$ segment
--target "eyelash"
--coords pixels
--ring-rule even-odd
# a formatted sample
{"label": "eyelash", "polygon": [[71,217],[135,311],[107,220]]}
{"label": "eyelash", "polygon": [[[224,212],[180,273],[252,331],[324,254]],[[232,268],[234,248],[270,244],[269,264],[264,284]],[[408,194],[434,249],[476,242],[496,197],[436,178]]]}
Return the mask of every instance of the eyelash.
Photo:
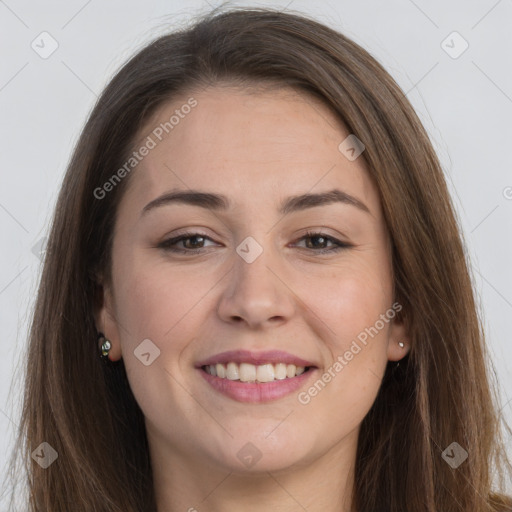
{"label": "eyelash", "polygon": [[[190,238],[199,237],[212,241],[212,239],[201,233],[193,232],[188,232],[164,241],[158,245],[158,247],[170,252],[192,254],[197,254],[203,251],[204,248],[192,249],[180,249],[172,246],[182,241]],[[307,238],[315,238],[320,237],[337,245],[331,248],[318,250],[314,249],[306,248],[317,253],[323,254],[339,252],[340,251],[352,247],[352,245],[338,240],[335,238],[319,232],[308,232],[299,239],[300,240]]]}

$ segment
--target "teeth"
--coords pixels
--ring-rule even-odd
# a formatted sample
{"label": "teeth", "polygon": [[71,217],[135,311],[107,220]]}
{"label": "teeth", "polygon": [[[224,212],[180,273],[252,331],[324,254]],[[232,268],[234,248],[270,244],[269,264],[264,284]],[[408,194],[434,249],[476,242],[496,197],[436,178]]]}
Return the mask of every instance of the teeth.
{"label": "teeth", "polygon": [[[225,378],[226,376],[226,370],[223,364],[218,364],[213,367],[216,369],[216,376],[220,377],[221,378]],[[211,365],[210,368],[212,367]]]}
{"label": "teeth", "polygon": [[231,362],[227,365],[226,371],[226,375],[227,379],[232,380],[239,380],[239,368],[238,364]]}
{"label": "teeth", "polygon": [[275,371],[274,370],[274,366],[271,364],[264,364],[266,365],[261,365],[257,367],[256,375],[257,377],[258,382],[270,382],[274,380]]}
{"label": "teeth", "polygon": [[[252,382],[256,381],[257,373],[257,369],[255,365],[244,363],[239,364],[239,379],[244,382]],[[236,364],[234,363],[228,363],[231,364]]]}
{"label": "teeth", "polygon": [[279,363],[275,365],[274,366],[274,378],[277,380],[282,380],[286,378],[287,376],[287,365],[283,363]]}
{"label": "teeth", "polygon": [[209,365],[205,367],[206,372],[211,375],[230,380],[238,380],[242,382],[258,382],[262,383],[277,380],[283,380],[287,378],[292,378],[300,375],[304,373],[306,369],[305,367],[282,363],[273,364],[255,365],[247,363],[238,364],[230,361],[227,365],[223,364]]}

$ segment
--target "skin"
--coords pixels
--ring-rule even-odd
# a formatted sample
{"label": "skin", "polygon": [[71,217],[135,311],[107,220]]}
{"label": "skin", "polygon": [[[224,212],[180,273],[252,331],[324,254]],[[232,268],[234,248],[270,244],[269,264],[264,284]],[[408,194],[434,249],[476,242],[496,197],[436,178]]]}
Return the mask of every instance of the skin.
{"label": "skin", "polygon": [[[202,359],[227,350],[244,349],[258,351],[280,349],[317,364],[316,377],[298,391],[305,391],[344,353],[363,330],[373,325],[394,303],[389,240],[377,190],[368,173],[363,155],[350,162],[337,147],[350,133],[326,106],[317,100],[288,89],[256,91],[217,85],[176,99],[162,107],[140,133],[140,141],[193,95],[199,104],[138,165],[119,206],[114,235],[112,286],[105,285],[103,307],[96,312],[97,327],[112,341],[110,360],[124,359],[130,386],[145,416],[159,512],[191,511],[295,511],[304,508],[311,512],[350,511],[359,426],[375,400],[388,360],[397,361],[407,354],[409,345],[404,326],[393,319],[306,405],[299,402],[296,392],[276,401],[257,404],[241,403],[218,393],[209,386],[194,365]],[[173,188],[192,189],[224,194],[234,203],[230,210],[217,211],[184,204],[168,204],[140,214],[146,204]],[[366,204],[369,214],[349,204],[333,203],[283,215],[276,212],[281,201],[290,195],[323,192],[337,187]],[[203,248],[201,254],[176,254],[157,245],[190,229],[209,238],[185,240],[189,247]],[[250,265],[234,250],[249,235],[263,247],[263,253]],[[133,354],[143,339],[151,339],[161,354],[147,367]],[[336,245],[317,238],[303,238],[308,228],[352,245],[338,252],[319,254],[318,250]],[[250,441],[262,456],[251,468],[242,464],[236,454]]]}

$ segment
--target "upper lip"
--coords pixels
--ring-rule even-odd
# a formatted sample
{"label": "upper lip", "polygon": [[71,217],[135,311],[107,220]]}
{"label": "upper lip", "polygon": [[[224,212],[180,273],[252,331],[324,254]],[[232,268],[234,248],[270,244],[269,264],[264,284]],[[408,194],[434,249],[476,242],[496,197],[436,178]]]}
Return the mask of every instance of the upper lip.
{"label": "upper lip", "polygon": [[257,352],[245,350],[233,350],[217,354],[210,357],[197,363],[196,366],[198,368],[209,365],[222,364],[233,362],[238,364],[243,363],[247,363],[255,365],[272,364],[282,363],[289,364],[293,364],[296,366],[315,366],[313,362],[308,361],[286,352],[278,350],[265,351]]}

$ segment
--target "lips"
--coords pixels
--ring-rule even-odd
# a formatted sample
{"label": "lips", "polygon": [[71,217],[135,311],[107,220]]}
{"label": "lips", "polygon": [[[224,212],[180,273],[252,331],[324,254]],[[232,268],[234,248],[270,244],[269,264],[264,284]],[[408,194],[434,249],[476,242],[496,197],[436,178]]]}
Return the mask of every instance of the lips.
{"label": "lips", "polygon": [[282,351],[253,352],[244,350],[224,352],[198,362],[195,366],[200,371],[201,375],[213,389],[230,398],[240,402],[264,402],[279,399],[299,389],[308,380],[317,368],[314,363]]}
{"label": "lips", "polygon": [[195,368],[199,368],[206,366],[220,364],[226,365],[231,362],[238,364],[245,363],[251,364],[257,366],[268,364],[291,364],[297,367],[316,367],[315,363],[298,357],[286,352],[277,350],[258,352],[253,352],[245,350],[235,350],[233,351],[227,351],[210,357],[197,363]]}

